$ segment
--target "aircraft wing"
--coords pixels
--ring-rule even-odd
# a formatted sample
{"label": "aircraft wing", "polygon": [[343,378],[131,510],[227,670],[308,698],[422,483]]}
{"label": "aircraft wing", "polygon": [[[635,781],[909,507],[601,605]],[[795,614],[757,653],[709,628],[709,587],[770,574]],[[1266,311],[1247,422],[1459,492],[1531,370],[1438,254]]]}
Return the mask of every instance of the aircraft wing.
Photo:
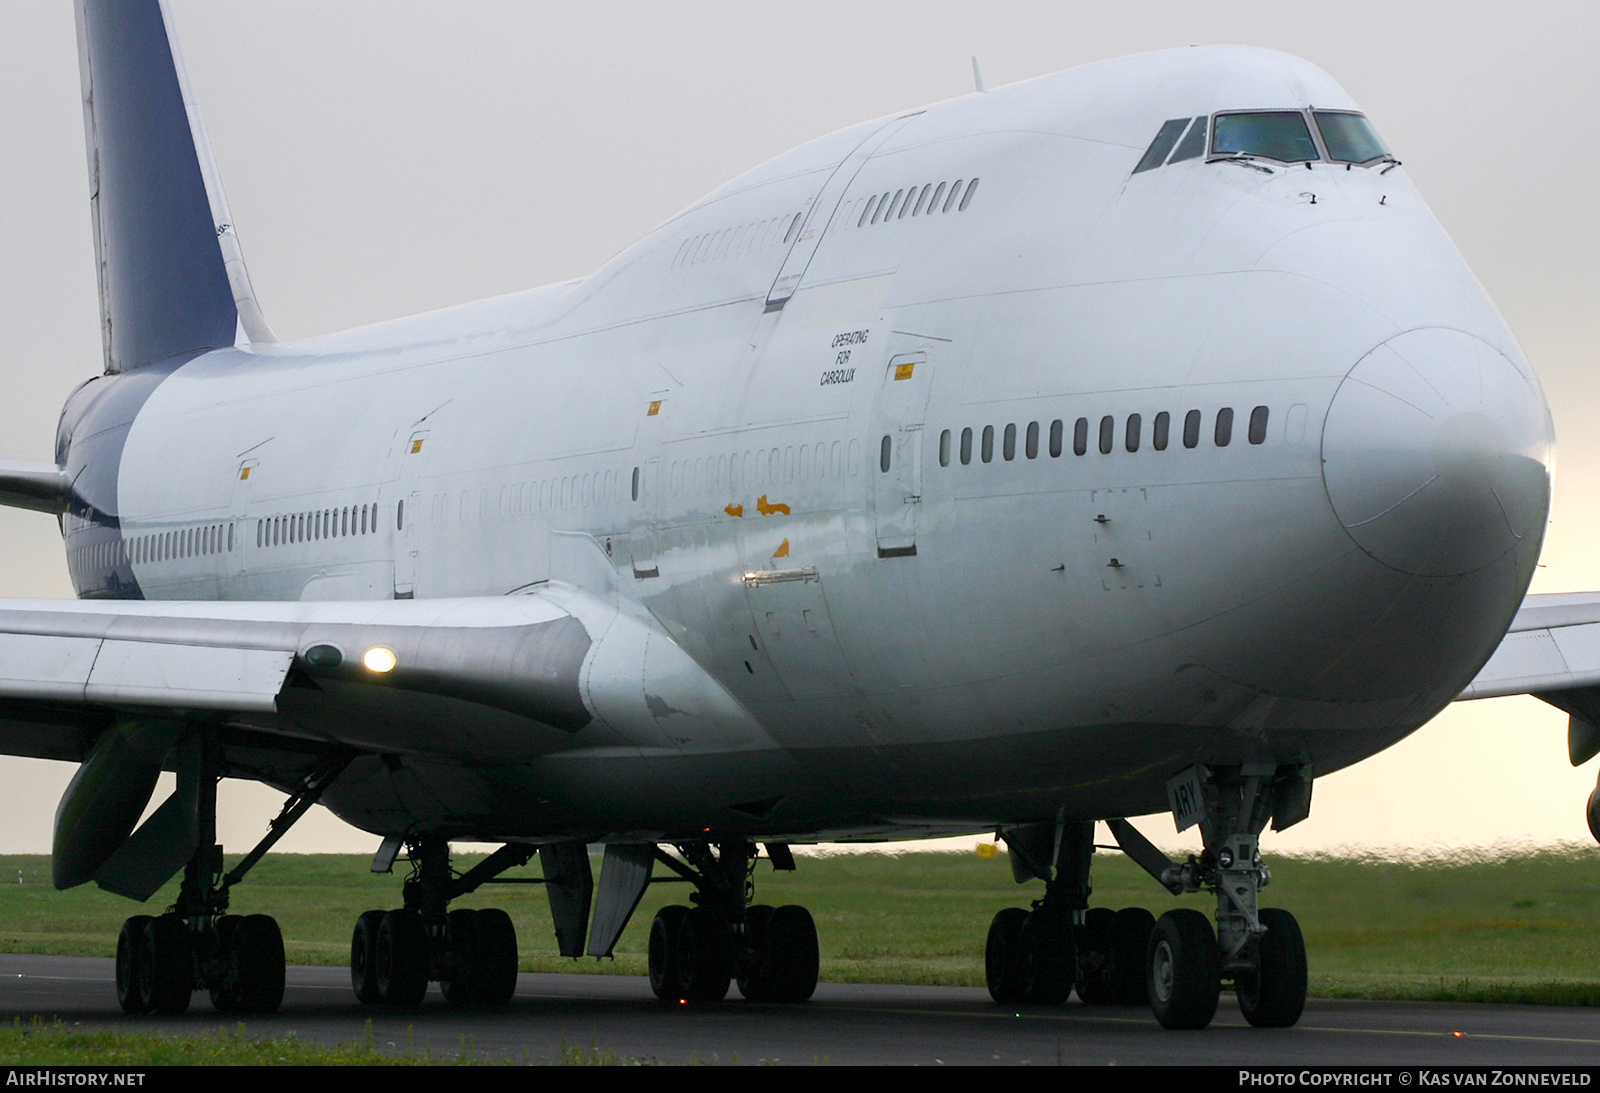
{"label": "aircraft wing", "polygon": [[1600,752],[1600,592],[1528,595],[1496,652],[1460,696],[1464,700],[1529,693],[1569,714],[1569,756],[1575,766]]}
{"label": "aircraft wing", "polygon": [[544,595],[518,595],[467,599],[304,603],[0,600],[0,753],[79,761],[117,714],[249,727],[257,741],[279,736],[286,747],[317,742],[383,751],[413,751],[406,722],[449,716],[463,731],[440,743],[440,751],[469,759],[487,722],[515,720],[534,736],[565,737],[592,720],[579,692],[579,671],[591,644],[585,625]]}

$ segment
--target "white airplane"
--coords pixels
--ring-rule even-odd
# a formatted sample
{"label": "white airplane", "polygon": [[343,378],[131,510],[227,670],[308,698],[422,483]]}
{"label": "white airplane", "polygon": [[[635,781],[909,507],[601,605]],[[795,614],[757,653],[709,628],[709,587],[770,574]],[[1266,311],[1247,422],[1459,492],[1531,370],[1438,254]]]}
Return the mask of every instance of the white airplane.
{"label": "white airplane", "polygon": [[[757,856],[788,870],[791,844],[998,831],[1019,880],[1043,879],[1042,899],[997,913],[986,939],[988,986],[998,1002],[1147,1001],[1164,1026],[1206,1026],[1227,983],[1254,1025],[1293,1025],[1306,997],[1305,947],[1292,914],[1261,905],[1260,833],[1306,817],[1313,780],[1392,745],[1457,698],[1533,692],[1571,713],[1574,761],[1600,750],[1600,596],[1525,597],[1547,519],[1552,430],[1544,394],[1513,337],[1358,106],[1316,66],[1267,50],[1198,48],[1111,61],[874,120],[779,155],[694,204],[586,279],[291,344],[276,342],[257,302],[161,0],[79,0],[77,10],[106,358],[63,409],[54,462],[0,464],[0,502],[58,515],[78,601],[0,600],[0,752],[81,763],[56,813],[54,879],[145,899],[182,869],[176,905],[127,919],[118,942],[118,996],[128,1012],[181,1012],[200,988],[223,1010],[274,1010],[284,989],[282,939],[270,916],[227,916],[230,889],[313,802],[383,839],[374,870],[409,856],[402,908],[361,915],[352,937],[352,985],[363,1004],[416,1005],[434,980],[454,1003],[503,1003],[515,983],[517,938],[505,913],[450,904],[538,856],[563,955],[609,954],[658,866],[694,889],[651,924],[650,983],[661,998],[804,1001],[817,983],[817,930],[805,909],[751,904]],[[1095,822],[1172,893],[1213,893],[1216,915],[1090,906]],[[291,795],[266,838],[225,874],[214,822],[222,778],[258,779]],[[1174,864],[1125,819],[1164,811],[1202,832],[1204,854]],[[462,839],[503,845],[480,866],[454,873],[449,845]],[[176,771],[176,791],[140,825],[161,770]],[[586,847],[606,846],[597,891]]]}

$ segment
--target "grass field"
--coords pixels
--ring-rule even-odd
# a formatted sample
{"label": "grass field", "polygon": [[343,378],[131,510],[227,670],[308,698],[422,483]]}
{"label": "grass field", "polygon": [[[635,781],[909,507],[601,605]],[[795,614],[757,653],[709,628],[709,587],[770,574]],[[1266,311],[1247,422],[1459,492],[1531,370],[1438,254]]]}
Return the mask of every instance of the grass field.
{"label": "grass field", "polygon": [[[1307,937],[1313,995],[1367,998],[1600,1004],[1600,850],[1571,850],[1478,860],[1403,863],[1318,857],[1272,859],[1274,880],[1263,901],[1295,911]],[[757,867],[757,897],[762,903],[804,903],[817,918],[822,948],[822,977],[834,981],[982,985],[984,932],[995,910],[1039,897],[1040,884],[1014,885],[1006,858],[949,853],[838,854],[803,857],[795,874],[774,873],[765,861]],[[403,861],[393,876],[373,876],[363,856],[273,855],[264,860],[233,895],[236,913],[268,912],[279,918],[291,963],[345,964],[351,928],[362,910],[398,906]],[[118,927],[136,905],[88,886],[62,893],[51,888],[46,856],[0,856],[0,951],[111,956]],[[524,970],[644,973],[649,922],[658,906],[687,898],[684,885],[653,885],[609,962],[558,958],[544,893],[538,886],[498,885],[484,887],[460,905],[504,907],[516,921]],[[1096,856],[1094,905],[1143,905],[1157,913],[1184,904],[1212,911],[1209,897],[1171,898],[1123,856]],[[138,910],[156,912],[173,898],[169,889]]]}

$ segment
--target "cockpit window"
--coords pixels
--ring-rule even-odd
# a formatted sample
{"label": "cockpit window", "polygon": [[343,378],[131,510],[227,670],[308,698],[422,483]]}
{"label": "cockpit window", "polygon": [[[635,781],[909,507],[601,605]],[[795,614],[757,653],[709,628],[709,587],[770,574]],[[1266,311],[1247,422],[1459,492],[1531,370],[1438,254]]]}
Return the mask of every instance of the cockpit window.
{"label": "cockpit window", "polygon": [[1321,158],[1311,135],[1305,116],[1297,111],[1260,112],[1217,114],[1213,127],[1212,154],[1255,156],[1286,162],[1316,161]]}
{"label": "cockpit window", "polygon": [[1132,173],[1136,174],[1161,166],[1191,119],[1182,118],[1168,120],[1161,127],[1156,136]]}
{"label": "cockpit window", "polygon": [[1378,159],[1392,158],[1388,150],[1365,117],[1359,114],[1342,112],[1315,111],[1314,115],[1330,159],[1336,162],[1365,163]]}
{"label": "cockpit window", "polygon": [[1170,158],[1168,163],[1175,163],[1202,156],[1205,151],[1208,116],[1199,116],[1194,122]]}

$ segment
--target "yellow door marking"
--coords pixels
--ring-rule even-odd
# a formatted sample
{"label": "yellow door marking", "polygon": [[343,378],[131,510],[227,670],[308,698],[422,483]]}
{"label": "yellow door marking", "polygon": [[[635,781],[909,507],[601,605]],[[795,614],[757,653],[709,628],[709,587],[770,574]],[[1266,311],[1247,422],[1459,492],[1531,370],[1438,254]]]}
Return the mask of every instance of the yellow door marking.
{"label": "yellow door marking", "polygon": [[729,515],[738,518],[742,518],[743,514],[743,506],[741,502],[739,505],[730,504],[724,507],[724,512]]}
{"label": "yellow door marking", "polygon": [[649,403],[647,412],[647,416],[656,416],[659,412],[662,405],[662,400],[657,400]]}
{"label": "yellow door marking", "polygon": [[789,540],[785,538],[777,549],[772,555],[772,559],[781,558],[789,556],[790,550]]}
{"label": "yellow door marking", "polygon": [[757,499],[757,508],[759,513],[764,516],[780,513],[786,515],[791,514],[791,508],[786,503],[768,503],[767,495],[763,494]]}
{"label": "yellow door marking", "polygon": [[907,362],[896,366],[894,377],[896,381],[908,379],[912,377],[914,368],[914,362]]}
{"label": "yellow door marking", "polygon": [[419,438],[412,441],[409,453],[414,454],[418,453],[423,449],[424,439]]}
{"label": "yellow door marking", "polygon": [[240,480],[248,480],[252,468],[249,466],[245,466],[241,468],[239,476]]}

